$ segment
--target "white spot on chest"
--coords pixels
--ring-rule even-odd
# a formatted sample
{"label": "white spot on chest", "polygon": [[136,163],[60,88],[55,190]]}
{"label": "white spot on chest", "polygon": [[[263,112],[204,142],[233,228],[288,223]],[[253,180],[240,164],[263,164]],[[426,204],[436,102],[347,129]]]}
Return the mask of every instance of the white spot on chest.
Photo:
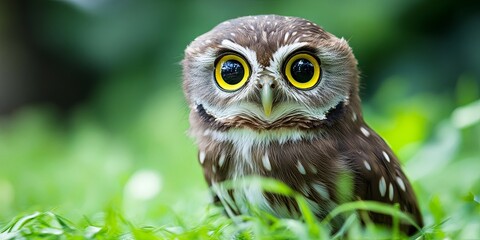
{"label": "white spot on chest", "polygon": [[384,151],[382,151],[383,157],[384,155],[385,160],[387,160],[387,162],[390,162],[390,159],[388,154]]}
{"label": "white spot on chest", "polygon": [[272,170],[271,165],[268,154],[266,152],[262,158],[262,163],[265,169],[269,171],[271,171]]}
{"label": "white spot on chest", "polygon": [[300,161],[297,161],[297,162],[296,166],[299,172],[303,175],[307,174],[306,173],[306,171],[304,167]]}
{"label": "white spot on chest", "polygon": [[318,171],[314,165],[310,164],[309,163],[309,167],[310,171],[314,174],[317,174],[318,172]]}
{"label": "white spot on chest", "polygon": [[403,180],[399,177],[397,175],[396,180],[396,181],[399,186],[402,190],[403,191],[405,192],[406,190],[405,184],[404,184]]}
{"label": "white spot on chest", "polygon": [[312,186],[312,187],[324,200],[328,200],[330,196],[327,188],[324,184],[320,183],[314,183],[310,185]]}
{"label": "white spot on chest", "polygon": [[386,182],[384,177],[382,176],[379,182],[379,191],[382,197],[384,197],[386,193]]}
{"label": "white spot on chest", "polygon": [[371,171],[371,167],[369,163],[365,160],[364,159],[364,164],[366,169],[369,171]]}
{"label": "white spot on chest", "polygon": [[360,127],[360,130],[365,137],[369,137],[370,136],[370,132],[365,128],[364,127]]}
{"label": "white spot on chest", "polygon": [[389,197],[390,201],[393,201],[394,194],[394,190],[392,185],[390,182],[389,187]]}
{"label": "white spot on chest", "polygon": [[219,159],[219,167],[222,167],[224,165],[225,161],[225,155],[222,151],[220,158]]}

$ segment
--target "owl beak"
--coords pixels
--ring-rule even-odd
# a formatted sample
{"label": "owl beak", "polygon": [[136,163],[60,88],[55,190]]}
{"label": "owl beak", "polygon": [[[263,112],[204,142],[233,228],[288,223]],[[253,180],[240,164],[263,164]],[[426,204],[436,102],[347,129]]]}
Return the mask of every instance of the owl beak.
{"label": "owl beak", "polygon": [[273,100],[273,93],[272,84],[264,84],[262,88],[261,95],[261,100],[265,115],[268,117],[270,116],[272,108]]}

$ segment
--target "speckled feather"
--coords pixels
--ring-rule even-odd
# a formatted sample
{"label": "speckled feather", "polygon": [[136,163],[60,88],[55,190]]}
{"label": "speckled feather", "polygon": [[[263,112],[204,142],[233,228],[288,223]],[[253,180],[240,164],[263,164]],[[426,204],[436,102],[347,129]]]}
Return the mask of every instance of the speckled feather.
{"label": "speckled feather", "polygon": [[[269,15],[238,18],[222,23],[209,32],[197,38],[187,47],[183,64],[184,90],[190,109],[190,133],[195,139],[199,149],[199,159],[207,182],[214,189],[215,199],[226,205],[244,205],[243,201],[258,205],[280,217],[293,217],[298,215],[298,208],[292,199],[282,196],[260,192],[248,186],[237,192],[218,190],[218,184],[226,180],[241,181],[242,177],[251,175],[275,178],[285,183],[298,192],[303,194],[319,218],[323,218],[331,209],[342,202],[359,199],[377,201],[391,204],[399,202],[401,210],[411,214],[421,227],[422,219],[412,187],[402,171],[398,160],[386,143],[363,121],[358,94],[358,77],[357,62],[347,42],[334,36],[311,22],[298,18]],[[322,76],[320,84],[313,89],[307,91],[295,89],[284,80],[282,72],[283,63],[290,54],[305,49],[315,54],[321,60]],[[251,66],[252,73],[246,86],[235,92],[224,92],[215,85],[213,75],[215,59],[224,52],[235,52],[245,57]],[[262,115],[258,81],[266,78],[272,79],[275,85],[275,97],[271,117]],[[370,219],[375,222],[392,225],[392,217],[369,212]],[[346,193],[339,189],[339,183],[345,176],[353,181],[353,190]],[[412,226],[401,224],[402,231],[411,234],[417,230]],[[236,208],[236,213],[244,213],[241,206]],[[233,196],[233,203],[227,201],[228,196]]]}

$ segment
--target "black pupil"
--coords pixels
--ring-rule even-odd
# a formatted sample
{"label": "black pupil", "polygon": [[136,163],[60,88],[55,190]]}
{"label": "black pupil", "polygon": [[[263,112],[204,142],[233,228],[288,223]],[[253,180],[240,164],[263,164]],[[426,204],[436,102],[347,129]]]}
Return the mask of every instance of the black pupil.
{"label": "black pupil", "polygon": [[306,59],[297,59],[291,66],[291,74],[295,81],[302,83],[304,83],[309,82],[312,78],[314,74],[314,66],[311,62]]}
{"label": "black pupil", "polygon": [[229,60],[225,62],[224,62],[222,66],[221,67],[221,75],[224,81],[229,84],[232,85],[237,84],[243,79],[245,71],[242,65],[239,61],[233,60]]}

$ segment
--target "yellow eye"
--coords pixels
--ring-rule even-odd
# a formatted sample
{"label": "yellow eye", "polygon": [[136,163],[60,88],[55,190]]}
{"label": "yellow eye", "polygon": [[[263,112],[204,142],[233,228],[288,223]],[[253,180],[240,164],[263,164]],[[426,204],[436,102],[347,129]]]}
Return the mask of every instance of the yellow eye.
{"label": "yellow eye", "polygon": [[317,58],[307,53],[299,53],[289,58],[284,68],[284,72],[287,79],[293,86],[299,89],[306,90],[313,88],[320,81],[321,73],[321,69],[320,64]]}
{"label": "yellow eye", "polygon": [[218,86],[222,89],[226,91],[234,91],[239,89],[244,86],[248,79],[250,75],[250,69],[245,59],[238,55],[232,54],[222,55],[216,62],[215,67],[215,79]]}

